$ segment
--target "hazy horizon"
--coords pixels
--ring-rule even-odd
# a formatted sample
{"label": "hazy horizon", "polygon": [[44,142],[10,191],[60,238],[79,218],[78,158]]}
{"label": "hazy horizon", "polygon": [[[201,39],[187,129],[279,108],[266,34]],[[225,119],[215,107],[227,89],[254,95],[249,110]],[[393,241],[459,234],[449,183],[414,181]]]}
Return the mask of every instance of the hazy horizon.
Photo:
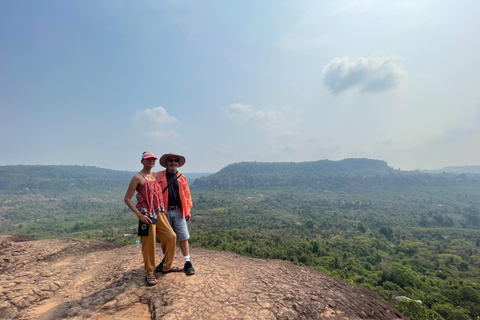
{"label": "hazy horizon", "polygon": [[[404,171],[417,171],[415,170],[424,171],[440,171],[442,170],[453,169],[452,173],[458,173],[462,172],[462,168],[468,169],[466,168],[472,169],[466,171],[473,173],[480,173],[480,165],[467,165],[463,166],[450,166],[432,169],[427,169],[399,170]],[[216,171],[207,171],[203,172],[191,171],[185,171],[181,168],[178,170],[186,174],[212,174],[216,173],[227,166],[242,162],[233,162],[235,163],[230,163]],[[41,164],[29,164],[25,166],[90,166],[90,165],[68,164],[69,165],[63,164],[43,165]],[[140,168],[135,169],[137,170],[124,170],[108,168],[91,165],[92,167],[96,167],[102,169],[120,171],[137,172]],[[292,162],[294,163],[311,162],[327,160],[328,161],[341,161],[346,159],[337,160],[322,159],[318,160],[306,161]],[[155,172],[166,169],[162,167],[157,163],[153,170]],[[4,165],[0,164],[0,166],[23,166],[26,164],[18,164]],[[288,163],[290,162],[258,162],[260,163]],[[377,160],[384,161],[379,159],[367,159],[370,160]],[[387,162],[388,166],[394,169],[399,169],[391,167]],[[250,162],[257,162],[259,161],[247,161]]]}
{"label": "hazy horizon", "polygon": [[169,0],[159,1],[45,1],[38,2],[1,1],[0,6],[0,97],[0,165],[87,165],[116,170],[139,171],[141,152],[150,151],[159,156],[170,151],[184,155],[188,161],[181,171],[205,173],[218,171],[229,164],[247,161],[270,162],[295,162],[363,158],[385,160],[390,167],[406,171],[440,169],[445,167],[480,165],[480,45],[474,38],[480,27],[480,2],[472,0],[448,1],[393,1],[357,0],[328,2],[267,0],[262,2]]}

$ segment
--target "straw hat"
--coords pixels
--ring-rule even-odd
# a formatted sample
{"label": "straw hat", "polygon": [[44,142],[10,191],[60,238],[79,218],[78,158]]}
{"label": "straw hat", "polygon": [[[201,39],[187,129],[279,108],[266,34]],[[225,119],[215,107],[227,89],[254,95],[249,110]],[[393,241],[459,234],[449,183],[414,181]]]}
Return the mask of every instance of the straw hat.
{"label": "straw hat", "polygon": [[167,168],[168,166],[168,159],[171,158],[178,158],[179,162],[178,163],[178,167],[180,167],[184,165],[186,161],[185,157],[174,153],[167,153],[169,154],[165,154],[160,158],[159,162],[161,166]]}

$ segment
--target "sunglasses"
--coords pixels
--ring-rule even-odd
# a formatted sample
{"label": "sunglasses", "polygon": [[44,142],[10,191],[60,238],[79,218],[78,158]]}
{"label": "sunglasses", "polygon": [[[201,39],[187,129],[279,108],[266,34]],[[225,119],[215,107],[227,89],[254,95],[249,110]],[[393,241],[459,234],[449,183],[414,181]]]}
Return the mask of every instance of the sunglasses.
{"label": "sunglasses", "polygon": [[146,161],[151,160],[155,161],[157,159],[153,158],[147,158],[142,160],[148,160]]}
{"label": "sunglasses", "polygon": [[178,163],[179,161],[179,159],[168,159],[168,162],[174,162]]}

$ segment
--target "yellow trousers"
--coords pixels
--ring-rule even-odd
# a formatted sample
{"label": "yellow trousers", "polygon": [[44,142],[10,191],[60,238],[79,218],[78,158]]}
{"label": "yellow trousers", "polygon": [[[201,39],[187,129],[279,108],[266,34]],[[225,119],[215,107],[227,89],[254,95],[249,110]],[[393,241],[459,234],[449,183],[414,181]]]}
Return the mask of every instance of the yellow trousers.
{"label": "yellow trousers", "polygon": [[142,252],[144,263],[145,273],[148,275],[153,274],[155,267],[156,239],[155,238],[157,235],[161,243],[162,249],[165,254],[164,268],[169,269],[172,265],[175,256],[176,244],[176,235],[170,225],[164,213],[160,212],[158,215],[158,220],[156,225],[150,225],[149,236],[140,236],[142,247]]}

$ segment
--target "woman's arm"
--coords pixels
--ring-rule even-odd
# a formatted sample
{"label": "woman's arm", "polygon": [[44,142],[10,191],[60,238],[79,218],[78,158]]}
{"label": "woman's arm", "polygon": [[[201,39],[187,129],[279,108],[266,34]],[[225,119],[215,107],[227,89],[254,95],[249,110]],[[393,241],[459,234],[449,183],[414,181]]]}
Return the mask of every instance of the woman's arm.
{"label": "woman's arm", "polygon": [[146,215],[142,215],[139,210],[138,210],[134,204],[131,199],[135,192],[141,180],[138,176],[139,175],[135,175],[132,179],[128,187],[128,188],[124,197],[124,201],[129,208],[136,214],[138,219],[143,222],[146,223],[151,223],[151,221]]}

